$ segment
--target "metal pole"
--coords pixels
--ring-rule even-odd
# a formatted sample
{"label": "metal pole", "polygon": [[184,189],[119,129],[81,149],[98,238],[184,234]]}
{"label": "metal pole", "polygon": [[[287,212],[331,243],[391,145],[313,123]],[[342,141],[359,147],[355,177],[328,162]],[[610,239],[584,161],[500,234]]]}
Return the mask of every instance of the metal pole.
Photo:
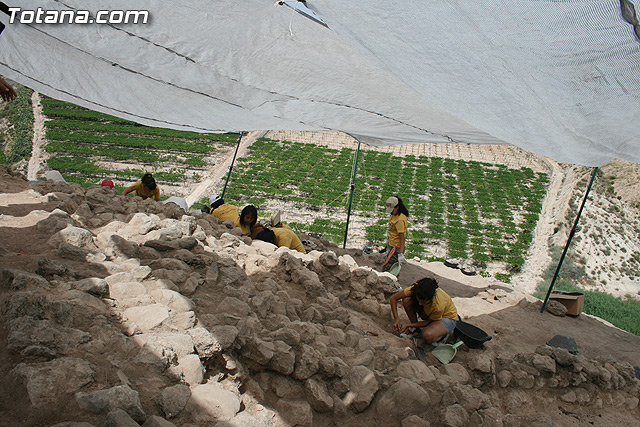
{"label": "metal pole", "polygon": [[237,144],[232,161],[231,165],[229,166],[229,170],[225,183],[222,193],[221,197],[224,199],[224,197],[233,167],[238,151],[241,141],[244,132],[241,132],[237,142]]}
{"label": "metal pole", "polygon": [[591,179],[589,183],[584,197],[582,203],[578,212],[572,228],[569,234],[568,239],[560,259],[556,270],[542,306],[541,313],[545,311],[552,291],[567,252],[570,245],[572,239],[574,235],[583,209],[589,194],[592,185],[596,176],[599,167],[595,167],[592,173]]}
{"label": "metal pole", "polygon": [[350,219],[352,203],[354,188],[355,190],[355,181],[357,169],[360,147],[360,142],[358,139],[358,145],[356,155],[355,163],[353,169],[352,177],[350,187],[350,194],[348,208],[348,212],[347,219],[344,236],[343,249],[345,249],[346,245],[348,230]]}

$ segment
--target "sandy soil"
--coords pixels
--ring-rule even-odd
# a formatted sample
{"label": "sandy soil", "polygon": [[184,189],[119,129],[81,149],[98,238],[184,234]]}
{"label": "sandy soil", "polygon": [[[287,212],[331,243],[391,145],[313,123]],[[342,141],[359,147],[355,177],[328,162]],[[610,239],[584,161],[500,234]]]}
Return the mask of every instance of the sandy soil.
{"label": "sandy soil", "polygon": [[[189,207],[204,197],[208,197],[218,191],[218,184],[223,177],[227,174],[232,161],[235,150],[232,150],[224,161],[216,165],[215,169],[211,170],[208,176],[205,177],[196,188],[184,197]],[[247,152],[248,147],[254,143],[259,138],[265,135],[265,131],[258,131],[254,132],[249,132],[242,137],[238,151],[237,158],[243,157]]]}
{"label": "sandy soil", "polygon": [[42,112],[42,106],[40,102],[40,96],[38,92],[34,91],[31,97],[32,102],[34,119],[33,132],[32,154],[27,167],[27,180],[36,180],[38,173],[43,166],[45,160],[42,158],[43,148],[46,142],[45,135],[45,118]]}

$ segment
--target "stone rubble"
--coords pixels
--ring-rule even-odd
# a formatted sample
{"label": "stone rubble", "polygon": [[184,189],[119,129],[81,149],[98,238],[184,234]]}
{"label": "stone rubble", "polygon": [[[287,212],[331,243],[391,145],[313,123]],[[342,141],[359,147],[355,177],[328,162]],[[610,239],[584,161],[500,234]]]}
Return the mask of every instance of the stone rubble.
{"label": "stone rubble", "polygon": [[[238,232],[209,215],[184,213],[178,206],[118,196],[105,186],[87,189],[66,182],[39,182],[30,186],[60,206],[37,226],[51,232],[48,255],[42,257],[35,272],[4,268],[0,285],[0,314],[8,332],[5,345],[22,360],[10,372],[24,385],[32,408],[53,411],[72,406],[78,419],[61,422],[54,426],[285,426],[338,425],[358,417],[378,425],[403,426],[490,426],[555,425],[549,414],[526,412],[531,403],[559,400],[570,407],[608,407],[637,414],[640,388],[631,365],[611,360],[589,360],[560,349],[541,346],[532,354],[506,355],[480,351],[470,364],[427,365],[415,350],[393,335],[377,336],[364,331],[354,319],[389,318],[388,297],[400,288],[394,276],[357,265],[350,256],[319,249],[303,254],[239,236]],[[486,299],[503,297],[499,291],[486,295]]]}

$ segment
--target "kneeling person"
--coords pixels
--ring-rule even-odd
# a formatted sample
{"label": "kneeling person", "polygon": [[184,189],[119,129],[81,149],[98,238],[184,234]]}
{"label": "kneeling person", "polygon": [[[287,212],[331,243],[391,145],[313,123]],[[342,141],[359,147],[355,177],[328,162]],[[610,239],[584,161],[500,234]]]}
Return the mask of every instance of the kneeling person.
{"label": "kneeling person", "polygon": [[219,219],[220,221],[231,220],[235,223],[235,222],[239,220],[239,214],[238,209],[235,205],[226,204],[222,198],[222,197],[216,194],[209,198],[210,208],[202,206],[203,212],[208,213]]}
{"label": "kneeling person", "polygon": [[276,228],[271,230],[265,228],[256,235],[255,239],[272,243],[279,247],[287,247],[302,253],[307,253],[297,235],[290,229],[284,228]]}
{"label": "kneeling person", "polygon": [[[424,278],[407,288],[392,295],[390,302],[394,323],[394,330],[403,333],[410,333],[422,327],[421,335],[426,342],[436,345],[444,343],[456,325],[458,316],[456,308],[451,298],[445,291],[438,287],[436,280],[429,278]],[[397,311],[397,300],[402,300],[403,307],[411,323],[404,325],[400,323]],[[423,320],[418,321],[417,315]]]}

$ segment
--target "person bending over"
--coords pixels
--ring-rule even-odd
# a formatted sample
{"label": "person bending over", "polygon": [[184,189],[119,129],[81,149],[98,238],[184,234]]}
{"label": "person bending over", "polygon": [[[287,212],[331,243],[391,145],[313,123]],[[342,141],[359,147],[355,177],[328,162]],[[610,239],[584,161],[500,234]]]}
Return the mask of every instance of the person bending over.
{"label": "person bending over", "polygon": [[160,191],[151,173],[147,173],[142,176],[141,180],[137,182],[123,191],[123,196],[135,191],[134,195],[142,197],[143,199],[152,198],[159,202],[160,198]]}
{"label": "person bending over", "polygon": [[255,240],[260,240],[272,243],[279,247],[287,247],[302,253],[307,253],[297,235],[292,230],[284,228],[269,229],[265,228],[256,235]]}
{"label": "person bending over", "polygon": [[[422,328],[421,333],[422,338],[427,342],[437,346],[445,342],[449,335],[455,328],[458,316],[456,308],[450,296],[438,286],[437,281],[428,277],[420,280],[411,286],[392,295],[390,302],[393,319],[393,326],[395,331],[409,334]],[[401,301],[410,323],[402,325],[398,316],[397,301]]]}
{"label": "person bending over", "polygon": [[208,213],[219,219],[220,221],[231,220],[235,223],[239,220],[239,214],[238,209],[235,205],[226,204],[220,195],[215,194],[209,198],[210,207],[203,206],[202,208],[203,212]]}

